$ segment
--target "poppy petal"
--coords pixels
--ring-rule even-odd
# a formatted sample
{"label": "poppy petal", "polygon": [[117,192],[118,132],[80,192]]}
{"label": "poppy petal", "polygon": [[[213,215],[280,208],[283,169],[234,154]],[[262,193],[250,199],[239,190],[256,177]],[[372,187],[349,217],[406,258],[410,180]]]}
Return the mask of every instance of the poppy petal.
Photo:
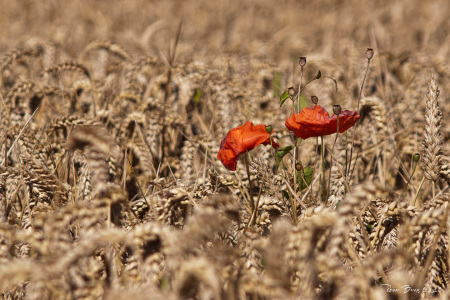
{"label": "poppy petal", "polygon": [[[328,112],[322,107],[316,104],[313,108],[305,108],[298,114],[293,114],[286,120],[285,125],[289,131],[293,131],[297,138],[308,139],[306,138],[329,135],[337,132],[337,116],[330,117]],[[356,111],[350,111],[346,110],[341,112],[339,115],[339,132],[341,133],[347,130],[354,125],[355,125],[360,117]]]}
{"label": "poppy petal", "polygon": [[241,154],[251,150],[261,144],[265,145],[270,144],[271,138],[272,140],[272,146],[276,149],[279,145],[274,142],[267,131],[265,125],[255,125],[248,121],[244,125],[231,129],[221,143],[219,152],[217,157],[228,170],[235,170],[237,162]]}

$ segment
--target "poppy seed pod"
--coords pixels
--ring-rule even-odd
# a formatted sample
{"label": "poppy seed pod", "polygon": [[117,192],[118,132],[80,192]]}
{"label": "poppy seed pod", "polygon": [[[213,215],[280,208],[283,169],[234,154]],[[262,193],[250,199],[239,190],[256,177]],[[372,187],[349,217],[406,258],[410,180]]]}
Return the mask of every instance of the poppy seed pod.
{"label": "poppy seed pod", "polygon": [[340,105],[333,105],[333,113],[337,115],[339,115],[341,113],[342,109]]}
{"label": "poppy seed pod", "polygon": [[306,65],[306,57],[299,57],[299,64],[302,68],[303,67]]}
{"label": "poppy seed pod", "polygon": [[254,125],[248,121],[243,125],[230,130],[222,141],[220,147],[217,157],[222,163],[224,167],[232,171],[236,170],[237,161],[242,154],[253,149],[261,144],[266,145],[272,144],[273,148],[278,148],[280,146],[269,136],[273,132],[273,128],[269,134],[266,125]]}
{"label": "poppy seed pod", "polygon": [[366,56],[369,61],[373,58],[374,54],[374,50],[371,48],[367,48],[366,52]]}

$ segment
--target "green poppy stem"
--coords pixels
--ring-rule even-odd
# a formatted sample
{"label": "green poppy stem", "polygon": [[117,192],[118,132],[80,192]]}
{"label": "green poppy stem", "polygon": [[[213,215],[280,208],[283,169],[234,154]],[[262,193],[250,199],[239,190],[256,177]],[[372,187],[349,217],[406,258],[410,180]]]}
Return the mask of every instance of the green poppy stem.
{"label": "green poppy stem", "polygon": [[321,136],[321,150],[322,168],[322,192],[321,194],[322,198],[322,202],[326,203],[326,191],[325,186],[326,188],[325,175],[325,168],[324,151],[324,145],[323,136]]}
{"label": "green poppy stem", "polygon": [[[298,182],[297,181],[297,174],[296,165],[298,160],[298,156],[297,145],[298,139],[296,138],[294,142],[294,157],[292,166],[293,170],[294,183],[293,190],[295,194],[297,191]],[[295,226],[297,222],[297,205],[296,205],[294,196],[293,196],[289,198],[291,198],[292,213],[293,223]]]}

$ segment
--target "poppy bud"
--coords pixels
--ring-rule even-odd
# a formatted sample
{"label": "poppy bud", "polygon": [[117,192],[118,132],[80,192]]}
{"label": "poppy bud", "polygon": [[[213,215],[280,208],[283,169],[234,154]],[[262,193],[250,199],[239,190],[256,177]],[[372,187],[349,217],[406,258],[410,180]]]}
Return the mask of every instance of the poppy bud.
{"label": "poppy bud", "polygon": [[416,164],[420,159],[420,154],[419,153],[415,153],[413,156],[413,160]]}
{"label": "poppy bud", "polygon": [[374,52],[375,51],[371,48],[367,48],[366,55],[366,56],[369,61],[373,58]]}
{"label": "poppy bud", "polygon": [[302,168],[302,164],[298,162],[298,163],[295,164],[295,167],[297,171],[300,171]]}
{"label": "poppy bud", "polygon": [[302,68],[303,67],[306,65],[306,57],[299,57],[299,64]]}
{"label": "poppy bud", "polygon": [[267,125],[266,128],[267,133],[271,134],[273,130],[273,127],[271,125]]}
{"label": "poppy bud", "polygon": [[333,105],[333,113],[337,115],[339,115],[341,113],[342,109],[340,105]]}
{"label": "poppy bud", "polygon": [[295,92],[294,87],[290,87],[288,88],[288,92],[289,94],[291,99],[295,96]]}
{"label": "poppy bud", "polygon": [[318,104],[318,100],[319,100],[317,96],[316,95],[312,95],[314,96],[311,96],[311,100],[314,105],[317,105]]}

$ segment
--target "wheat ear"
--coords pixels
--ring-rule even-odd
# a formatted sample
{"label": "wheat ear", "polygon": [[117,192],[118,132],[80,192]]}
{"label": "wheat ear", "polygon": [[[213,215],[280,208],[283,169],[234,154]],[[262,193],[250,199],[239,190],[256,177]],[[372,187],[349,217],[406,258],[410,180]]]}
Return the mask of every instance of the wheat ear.
{"label": "wheat ear", "polygon": [[439,107],[439,102],[438,100],[440,92],[439,88],[433,77],[429,83],[427,96],[425,118],[425,130],[423,146],[423,164],[425,173],[425,177],[431,181],[435,182],[438,180],[442,166],[442,156],[441,158],[443,139],[440,132],[442,113]]}

